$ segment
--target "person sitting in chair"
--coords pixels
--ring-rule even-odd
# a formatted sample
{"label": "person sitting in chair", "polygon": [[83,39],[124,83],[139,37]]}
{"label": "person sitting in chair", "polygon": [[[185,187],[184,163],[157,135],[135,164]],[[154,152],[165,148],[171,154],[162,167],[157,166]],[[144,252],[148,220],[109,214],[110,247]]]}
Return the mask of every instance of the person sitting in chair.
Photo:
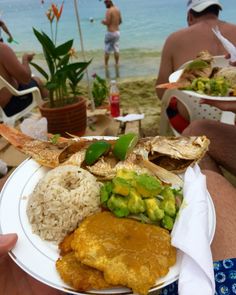
{"label": "person sitting in chair", "polygon": [[[44,87],[42,81],[37,77],[32,77],[31,70],[29,64],[33,58],[34,54],[25,53],[22,58],[22,62],[19,61],[16,55],[12,49],[7,45],[0,42],[0,75],[11,85],[18,90],[24,90],[35,86],[39,88],[42,98],[47,97],[47,91]],[[32,103],[32,94],[21,96],[13,96],[6,88],[0,89],[0,105],[4,111],[7,116],[11,116],[21,111],[25,108]]]}
{"label": "person sitting in chair", "polygon": [[[207,50],[213,56],[225,55],[226,52],[222,45],[213,32],[211,28],[219,27],[222,34],[224,36],[233,43],[236,44],[236,25],[223,21],[219,19],[219,13],[223,8],[223,7],[219,0],[187,0],[187,19],[188,27],[172,33],[167,39],[163,48],[160,67],[156,84],[167,83],[169,76],[181,66],[188,61],[195,59],[198,54],[203,50]],[[168,116],[173,127],[180,133],[188,126],[188,113],[185,107],[177,99],[173,99],[168,109]],[[164,91],[163,89],[157,89],[157,95],[160,100],[162,98]]]}

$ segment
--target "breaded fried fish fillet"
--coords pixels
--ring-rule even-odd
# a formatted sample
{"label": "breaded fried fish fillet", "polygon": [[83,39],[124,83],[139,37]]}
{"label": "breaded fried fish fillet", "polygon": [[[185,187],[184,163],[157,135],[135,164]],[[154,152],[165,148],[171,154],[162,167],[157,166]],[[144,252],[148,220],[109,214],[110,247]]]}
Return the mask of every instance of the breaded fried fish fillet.
{"label": "breaded fried fish fillet", "polygon": [[104,280],[103,273],[98,270],[92,268],[88,266],[84,265],[76,259],[74,252],[70,252],[61,258],[56,261],[56,267],[62,279],[68,284],[77,290],[82,291],[92,289],[102,289],[110,287],[108,283]]}
{"label": "breaded fried fish fillet", "polygon": [[60,255],[63,256],[71,252],[72,252],[71,243],[74,237],[74,232],[73,232],[69,234],[64,237],[64,238],[59,244]]}
{"label": "breaded fried fish fillet", "polygon": [[148,291],[154,284],[157,279],[167,274],[170,266],[174,264],[176,260],[176,251],[171,245],[171,239],[168,231],[155,225],[143,224],[137,221],[125,218],[118,218],[109,212],[101,212],[88,217],[81,223],[79,228],[75,231],[73,240],[71,244],[72,248],[75,252],[76,258],[84,264],[95,268],[103,272],[105,280],[112,285],[121,285],[129,287],[135,292],[143,295],[148,293]]}

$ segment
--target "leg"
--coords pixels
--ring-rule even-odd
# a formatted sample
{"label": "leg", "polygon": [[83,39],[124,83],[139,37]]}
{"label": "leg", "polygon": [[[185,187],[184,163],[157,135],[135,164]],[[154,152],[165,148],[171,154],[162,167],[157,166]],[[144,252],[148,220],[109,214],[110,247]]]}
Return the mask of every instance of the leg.
{"label": "leg", "polygon": [[34,76],[34,77],[31,78],[36,81],[38,85],[38,87],[40,91],[42,98],[48,98],[49,93],[45,86],[44,85],[40,78]]}
{"label": "leg", "polygon": [[116,78],[120,78],[120,76],[119,65],[115,65],[115,72]]}
{"label": "leg", "polygon": [[105,67],[108,67],[109,57],[110,56],[109,53],[105,53],[104,57]]}
{"label": "leg", "polygon": [[118,66],[119,64],[119,52],[114,52],[114,56],[116,65]]}
{"label": "leg", "polygon": [[208,153],[211,158],[215,161],[217,165],[221,165],[234,174],[236,174],[236,155],[235,151],[236,143],[236,126],[232,125],[225,124],[218,121],[210,120],[200,120],[198,121],[194,121],[183,131],[183,135],[189,136],[192,135],[205,135],[209,138],[211,143],[209,149]]}
{"label": "leg", "polygon": [[213,260],[220,260],[235,257],[236,253],[236,237],[235,233],[236,221],[236,216],[235,212],[236,208],[236,189],[222,176],[212,171],[206,170],[202,172],[206,175],[207,182],[207,186],[213,200],[215,206],[217,219],[216,230],[215,236],[212,245]]}
{"label": "leg", "polygon": [[110,46],[112,45],[111,42],[111,33],[109,32],[107,32],[105,36],[105,45],[104,52],[105,50],[104,57],[104,61],[105,67],[108,67],[109,58],[111,51],[112,47]]}

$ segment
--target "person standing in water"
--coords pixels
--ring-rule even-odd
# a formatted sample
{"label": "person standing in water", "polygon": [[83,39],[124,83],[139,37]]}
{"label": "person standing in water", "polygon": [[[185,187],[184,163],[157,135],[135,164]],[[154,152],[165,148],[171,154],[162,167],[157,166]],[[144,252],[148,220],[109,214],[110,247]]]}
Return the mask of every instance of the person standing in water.
{"label": "person standing in water", "polygon": [[105,37],[105,54],[104,58],[105,66],[106,68],[108,66],[109,58],[111,53],[114,52],[114,56],[116,65],[117,67],[119,64],[119,44],[120,34],[119,27],[122,22],[121,13],[119,9],[115,6],[111,0],[105,0],[104,3],[107,9],[105,17],[106,18],[101,21],[103,25],[107,26],[107,31]]}

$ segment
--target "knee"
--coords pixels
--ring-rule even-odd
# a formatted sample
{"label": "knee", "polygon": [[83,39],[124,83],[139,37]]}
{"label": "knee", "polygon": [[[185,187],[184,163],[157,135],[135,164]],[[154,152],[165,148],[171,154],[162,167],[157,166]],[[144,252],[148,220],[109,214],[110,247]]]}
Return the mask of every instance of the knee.
{"label": "knee", "polygon": [[209,124],[211,123],[210,120],[194,120],[196,121],[192,121],[188,127],[183,131],[182,135],[187,136],[197,136],[206,134],[206,133],[208,129]]}

